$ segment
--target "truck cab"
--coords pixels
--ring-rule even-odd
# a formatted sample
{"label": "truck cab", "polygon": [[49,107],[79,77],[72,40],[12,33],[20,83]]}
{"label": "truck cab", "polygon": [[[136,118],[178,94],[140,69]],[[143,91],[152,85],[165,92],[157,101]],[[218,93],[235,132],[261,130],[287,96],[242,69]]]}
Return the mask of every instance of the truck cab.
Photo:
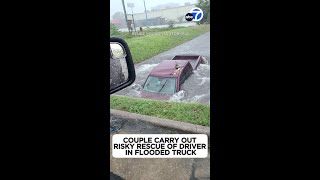
{"label": "truck cab", "polygon": [[142,97],[145,98],[159,99],[164,100],[169,99],[171,95],[181,90],[181,86],[185,81],[192,73],[193,69],[189,61],[169,60],[164,60],[156,67],[152,71],[149,75],[143,86]]}

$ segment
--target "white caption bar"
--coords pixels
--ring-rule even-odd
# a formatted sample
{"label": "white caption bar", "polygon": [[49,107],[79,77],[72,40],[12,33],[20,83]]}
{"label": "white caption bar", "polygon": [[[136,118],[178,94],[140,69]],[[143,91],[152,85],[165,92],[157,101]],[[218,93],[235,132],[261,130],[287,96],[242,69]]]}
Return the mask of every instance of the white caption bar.
{"label": "white caption bar", "polygon": [[115,134],[112,138],[112,153],[113,157],[118,158],[206,158],[208,154],[208,139],[207,135],[203,134]]}

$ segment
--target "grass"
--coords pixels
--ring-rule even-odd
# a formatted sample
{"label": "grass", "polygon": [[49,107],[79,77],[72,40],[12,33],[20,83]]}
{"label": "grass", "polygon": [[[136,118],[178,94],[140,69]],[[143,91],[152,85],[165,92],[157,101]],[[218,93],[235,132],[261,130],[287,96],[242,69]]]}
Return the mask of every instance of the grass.
{"label": "grass", "polygon": [[209,31],[210,25],[201,25],[199,26],[179,28],[174,28],[170,30],[166,28],[158,30],[154,29],[141,32],[148,35],[137,36],[129,38],[125,38],[127,43],[129,47],[135,64],[139,63],[152,57],[160,53],[168,50],[192,39],[204,33]]}
{"label": "grass", "polygon": [[165,101],[149,100],[137,98],[133,98],[124,96],[110,96],[110,108],[139,114],[163,118],[180,121],[199,125],[206,126],[210,126],[210,106],[201,104],[192,103],[170,102]]}
{"label": "grass", "polygon": [[[164,28],[144,28],[143,31],[143,33],[141,34],[138,33],[140,33],[138,30],[136,33],[135,35],[135,33],[134,31],[133,34],[131,34],[128,32],[122,32],[118,31],[114,36],[117,36],[122,38],[126,40],[127,41],[129,39],[136,37],[139,37],[143,36],[144,34],[151,33],[155,33],[160,32],[167,31],[171,30],[185,28],[183,27],[174,27],[172,28],[166,27]],[[139,35],[138,36],[136,35],[137,34],[139,34]]]}

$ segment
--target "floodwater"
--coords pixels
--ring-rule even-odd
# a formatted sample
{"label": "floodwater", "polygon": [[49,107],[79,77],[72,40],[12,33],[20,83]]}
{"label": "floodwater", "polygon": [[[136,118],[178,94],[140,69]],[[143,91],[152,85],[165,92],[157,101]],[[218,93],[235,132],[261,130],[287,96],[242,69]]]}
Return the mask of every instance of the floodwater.
{"label": "floodwater", "polygon": [[[170,97],[169,101],[180,102],[189,102],[205,104],[210,105],[210,66],[207,62],[206,64],[200,64],[197,69],[193,71],[193,74],[182,84],[181,88],[182,90],[174,94]],[[122,95],[141,98],[141,92],[143,85],[149,74],[159,63],[153,64],[143,64],[136,67],[136,79],[134,83],[130,86],[116,93],[116,95]]]}
{"label": "floodwater", "polygon": [[135,64],[136,78],[135,82],[130,86],[120,91],[115,93],[115,95],[123,95],[132,97],[136,97],[141,98],[141,93],[142,87],[149,74],[158,64],[164,60],[168,60],[172,59],[175,55],[198,55],[204,57],[206,62],[205,64],[200,64],[197,69],[193,71],[193,73],[185,82],[182,86],[182,90],[172,95],[169,101],[182,102],[189,102],[205,104],[210,105],[210,65],[211,61],[210,56],[210,31],[189,41],[167,51],[154,56],[151,58],[138,64]]}

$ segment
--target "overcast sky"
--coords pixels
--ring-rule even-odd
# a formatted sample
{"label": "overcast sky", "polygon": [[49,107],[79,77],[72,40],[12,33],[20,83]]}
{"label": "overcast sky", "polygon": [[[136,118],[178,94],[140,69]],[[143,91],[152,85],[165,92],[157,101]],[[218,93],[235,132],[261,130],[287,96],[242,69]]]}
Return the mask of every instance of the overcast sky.
{"label": "overcast sky", "polygon": [[[197,3],[197,0],[156,0],[145,0],[146,8],[147,10],[151,10],[151,8],[156,6],[159,5],[169,3],[179,3],[180,5],[184,5],[184,3],[189,2],[192,4]],[[127,3],[134,3],[135,7],[133,8],[133,12],[134,14],[139,13],[143,13],[144,11],[144,0],[124,0],[124,1],[126,8],[127,13],[130,13],[131,15],[131,8],[129,8],[127,7]],[[122,0],[111,0],[110,3],[110,18],[116,12],[121,11],[119,12],[123,12]]]}

